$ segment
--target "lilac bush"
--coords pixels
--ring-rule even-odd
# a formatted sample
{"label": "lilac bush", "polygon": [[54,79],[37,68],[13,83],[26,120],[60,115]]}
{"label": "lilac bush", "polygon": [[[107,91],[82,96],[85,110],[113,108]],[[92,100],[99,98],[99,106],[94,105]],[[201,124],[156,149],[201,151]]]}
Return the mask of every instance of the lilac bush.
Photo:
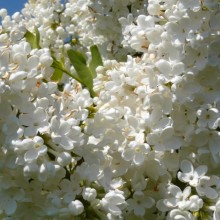
{"label": "lilac bush", "polygon": [[178,220],[220,220],[220,43],[220,0],[69,0],[65,1],[53,0],[29,0],[21,11],[9,16],[6,9],[0,9],[1,22],[0,31],[0,196],[0,218],[4,220],[66,220],[70,219],[109,220]]}

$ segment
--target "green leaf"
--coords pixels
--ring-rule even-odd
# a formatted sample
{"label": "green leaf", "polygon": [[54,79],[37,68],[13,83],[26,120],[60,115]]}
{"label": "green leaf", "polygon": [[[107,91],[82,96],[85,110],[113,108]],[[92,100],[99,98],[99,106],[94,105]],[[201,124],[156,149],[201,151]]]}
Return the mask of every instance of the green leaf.
{"label": "green leaf", "polygon": [[[52,55],[53,61],[53,62],[51,66],[55,69],[53,74],[51,78],[53,81],[52,77],[56,79],[60,77],[60,80],[62,76],[60,76],[61,72],[65,72],[65,73],[79,82],[82,83],[81,79],[69,72],[65,67],[62,60],[60,61],[59,61],[53,56]],[[57,74],[59,75],[56,75]]]}
{"label": "green leaf", "polygon": [[35,29],[35,34],[34,34],[27,30],[24,36],[25,37],[27,42],[30,44],[32,49],[38,48],[39,50],[40,48],[40,35],[38,30],[36,26]]}
{"label": "green leaf", "polygon": [[[72,64],[78,62],[76,63],[81,63],[82,65],[87,66],[87,59],[86,57],[82,52],[74,50],[68,50],[67,52]],[[73,58],[72,60],[73,57],[75,59],[73,63],[72,62]],[[69,56],[70,55],[72,56]]]}
{"label": "green leaf", "polygon": [[59,69],[65,72],[65,67],[64,67],[62,62],[57,60],[54,56],[52,56],[53,60],[53,62],[51,66],[56,69]]}
{"label": "green leaf", "polygon": [[36,33],[35,40],[35,44],[36,48],[40,49],[40,34],[38,29],[35,25],[35,35]]}
{"label": "green leaf", "polygon": [[54,71],[52,77],[51,75],[51,80],[57,82],[59,82],[61,79],[63,75],[63,71],[57,68],[54,68]]}
{"label": "green leaf", "polygon": [[57,82],[59,82],[61,79],[63,75],[63,72],[67,72],[66,71],[64,64],[64,57],[62,57],[61,61],[59,61],[53,56],[52,55],[53,61],[52,67],[54,68],[53,76],[52,74],[51,79],[51,80]]}
{"label": "green leaf", "polygon": [[95,45],[94,45],[90,47],[91,55],[92,56],[91,60],[89,64],[89,68],[93,76],[93,78],[95,78],[97,74],[96,73],[96,68],[99,66],[103,66],[103,64],[102,59],[97,46]]}
{"label": "green leaf", "polygon": [[31,33],[31,32],[27,30],[24,36],[26,39],[26,41],[31,45],[32,49],[34,44],[35,35]]}
{"label": "green leaf", "polygon": [[71,49],[67,51],[68,56],[78,75],[81,80],[81,83],[89,89],[91,96],[95,96],[95,94],[93,90],[93,76],[90,70],[87,66],[86,63],[86,59],[84,54],[78,51],[75,51]]}

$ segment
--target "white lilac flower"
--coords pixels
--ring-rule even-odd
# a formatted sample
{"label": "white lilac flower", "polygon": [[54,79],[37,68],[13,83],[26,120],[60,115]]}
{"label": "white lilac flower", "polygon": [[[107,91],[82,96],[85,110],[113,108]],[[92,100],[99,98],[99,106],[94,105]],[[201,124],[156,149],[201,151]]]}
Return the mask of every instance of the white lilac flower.
{"label": "white lilac flower", "polygon": [[90,202],[94,200],[96,198],[97,194],[96,190],[94,188],[86,187],[88,188],[84,188],[83,191],[82,195],[84,199]]}
{"label": "white lilac flower", "polygon": [[157,1],[149,0],[148,8],[147,9],[149,14],[152,15],[159,15],[161,14],[161,10],[162,8],[160,4],[160,0]]}
{"label": "white lilac flower", "polygon": [[168,214],[166,218],[166,220],[175,220],[173,219],[177,220],[175,219],[188,220],[195,220],[195,218],[190,212],[182,210],[176,209],[172,209],[174,210],[171,210]]}
{"label": "white lilac flower", "polygon": [[172,172],[176,172],[179,168],[179,157],[178,153],[174,152],[167,152],[162,155],[162,156],[164,164],[167,168],[167,170],[171,171]]}
{"label": "white lilac flower", "polygon": [[122,209],[121,211],[120,206],[122,206],[126,204],[124,196],[122,191],[116,190],[115,191],[111,190],[113,191],[108,192],[105,196],[100,202],[100,203],[104,209],[105,209],[110,213],[115,216],[120,216],[122,212]]}
{"label": "white lilac flower", "polygon": [[39,60],[40,58],[40,62],[43,67],[50,67],[52,65],[53,61],[53,59],[51,57],[49,53],[44,53],[40,56]]}
{"label": "white lilac flower", "polygon": [[35,136],[39,132],[43,133],[48,130],[49,126],[47,115],[46,111],[42,108],[38,107],[32,112],[24,113],[19,116],[19,122],[24,128],[24,135],[27,137],[31,137]]}
{"label": "white lilac flower", "polygon": [[214,108],[209,108],[211,109],[199,109],[197,112],[198,118],[198,122],[197,122],[199,127],[205,127],[207,126],[212,129],[216,129],[218,127],[219,121],[220,116],[219,113],[218,109]]}
{"label": "white lilac flower", "polygon": [[27,150],[25,154],[24,155],[24,160],[29,163],[30,162],[31,162],[35,160],[39,157],[45,155],[47,151],[47,147],[44,144],[44,142],[42,138],[38,136],[35,136],[32,141],[31,139],[29,143],[27,147],[26,145]]}
{"label": "white lilac flower", "polygon": [[161,108],[164,113],[165,114],[169,114],[171,112],[172,106],[172,95],[169,89],[168,89],[164,86],[159,86],[157,90],[150,94],[149,101],[150,106],[153,108]]}
{"label": "white lilac flower", "polygon": [[148,153],[150,149],[148,144],[141,144],[135,141],[131,141],[133,142],[130,142],[127,148],[125,148],[122,154],[123,159],[125,159],[127,161],[133,161],[134,164],[139,165],[143,164],[145,158],[144,155]]}
{"label": "white lilac flower", "polygon": [[21,55],[23,54],[27,56],[31,51],[31,47],[29,43],[24,41],[21,41],[19,44],[15,44],[12,48],[12,53],[15,57],[17,54],[21,54]]}
{"label": "white lilac flower", "polygon": [[217,185],[219,181],[219,177],[215,176],[210,176],[212,177],[206,176],[202,176],[199,180],[199,182],[197,186],[196,185],[196,190],[200,196],[205,196],[210,199],[215,199],[219,197],[218,192],[216,188]]}
{"label": "white lilac flower", "polygon": [[24,80],[27,76],[27,72],[23,71],[19,71],[15,73],[10,75],[9,79],[10,85],[12,89],[20,91],[20,90],[24,89],[25,80]]}
{"label": "white lilac flower", "polygon": [[54,181],[54,179],[57,180],[53,183],[55,183],[60,180],[65,176],[65,172],[64,168],[57,164],[50,162],[44,162],[37,168],[38,180],[41,182],[45,182],[49,179]]}
{"label": "white lilac flower", "polygon": [[81,201],[77,200],[73,200],[75,201],[70,202],[68,206],[69,209],[72,215],[73,214],[75,216],[79,215],[84,211],[84,207]]}
{"label": "white lilac flower", "polygon": [[63,152],[57,155],[59,156],[56,158],[56,160],[61,166],[65,166],[69,165],[72,161],[72,159],[71,155],[67,152]]}
{"label": "white lilac flower", "polygon": [[111,167],[113,175],[117,177],[122,175],[126,174],[126,173],[128,170],[130,163],[131,162],[126,161],[122,158],[121,153],[112,153],[111,156]]}
{"label": "white lilac flower", "polygon": [[[70,150],[74,148],[74,144],[75,144],[77,140],[76,139],[79,139],[80,137],[79,133],[80,133],[81,129],[77,126],[73,127],[71,125],[71,120],[68,120],[66,121],[62,119],[58,120],[58,119],[55,115],[51,120],[51,135],[53,142],[66,150]],[[75,141],[73,138],[72,140],[71,135],[75,136],[76,138]]]}
{"label": "white lilac flower", "polygon": [[214,159],[215,163],[219,163],[217,162],[220,161],[219,152],[219,148],[218,148],[220,141],[220,139],[219,132],[215,130],[211,130],[204,128],[200,129],[202,130],[198,129],[198,133],[194,134],[193,139],[192,137],[192,142],[193,146],[203,146],[208,145],[208,147],[213,159]]}
{"label": "white lilac flower", "polygon": [[97,163],[89,164],[84,162],[81,166],[77,167],[77,170],[76,170],[80,178],[85,179],[89,181],[94,181],[98,179],[98,177],[100,170],[99,165]]}
{"label": "white lilac flower", "polygon": [[147,209],[151,208],[154,204],[154,199],[150,197],[145,195],[142,191],[135,191],[132,198],[127,200],[127,202],[129,206],[130,211],[133,210],[134,214],[137,216],[144,216],[145,214],[146,209]]}
{"label": "white lilac flower", "polygon": [[[37,174],[38,174],[39,170],[39,166],[35,163],[37,162],[33,162],[33,163],[26,164],[23,168],[23,176],[30,179],[31,178]],[[16,162],[16,164],[20,164],[19,157]]]}
{"label": "white lilac flower", "polygon": [[137,191],[144,191],[142,190],[146,189],[147,183],[148,183],[148,179],[146,179],[143,172],[145,171],[141,170],[139,171],[135,171],[137,172],[132,173],[131,181],[131,185],[134,190]]}
{"label": "white lilac flower", "polygon": [[169,187],[168,185],[167,191],[168,195],[166,199],[159,200],[157,203],[157,208],[162,211],[166,210],[167,211],[172,209],[177,208],[181,210],[184,210],[188,208],[188,198],[190,195],[191,191],[191,187],[186,187],[183,191],[178,187],[174,185],[170,185]]}
{"label": "white lilac flower", "polygon": [[43,156],[45,155],[47,151],[47,147],[44,144],[44,142],[42,138],[38,136],[35,136],[33,139],[29,138],[28,138],[21,140],[17,140],[12,142],[14,146],[14,150],[17,154],[18,158],[20,153],[22,156],[22,160],[23,160],[28,163],[31,163],[37,160],[39,158],[37,157]]}
{"label": "white lilac flower", "polygon": [[200,179],[205,175],[208,170],[208,167],[205,165],[198,166],[196,169],[194,169],[193,164],[188,160],[183,160],[181,163],[180,168],[182,172],[178,172],[178,179],[183,182],[189,183],[191,186],[196,187],[198,186],[199,182]]}
{"label": "white lilac flower", "polygon": [[68,204],[69,203],[74,199],[76,198],[76,196],[82,192],[82,190],[80,186],[79,177],[78,175],[71,175],[70,180],[64,179],[60,182],[60,188],[63,200],[63,202]]}
{"label": "white lilac flower", "polygon": [[195,195],[191,195],[193,196],[190,196],[188,201],[186,202],[188,203],[187,206],[189,210],[195,212],[195,211],[199,211],[203,206],[204,202],[203,203],[203,198],[202,200],[199,196]]}
{"label": "white lilac flower", "polygon": [[172,127],[170,126],[168,126],[160,132],[156,131],[147,135],[147,142],[149,145],[153,145],[157,151],[164,151],[174,149],[179,149],[182,143],[182,139],[180,137],[176,136],[174,136],[174,131]]}

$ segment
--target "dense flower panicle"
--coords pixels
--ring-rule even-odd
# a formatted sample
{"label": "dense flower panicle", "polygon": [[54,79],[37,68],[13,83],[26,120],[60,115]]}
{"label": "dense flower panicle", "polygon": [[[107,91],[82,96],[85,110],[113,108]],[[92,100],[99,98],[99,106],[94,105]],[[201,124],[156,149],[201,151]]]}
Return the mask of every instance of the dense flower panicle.
{"label": "dense flower panicle", "polygon": [[0,218],[9,220],[26,219],[51,219],[55,220],[84,219],[118,220],[123,219],[189,220],[208,219],[220,220],[220,175],[219,171],[220,159],[220,57],[220,0],[143,0],[97,0],[70,0],[66,1],[54,0],[29,0],[21,11],[9,16],[6,9],[0,9],[1,22],[0,31],[0,201]]}

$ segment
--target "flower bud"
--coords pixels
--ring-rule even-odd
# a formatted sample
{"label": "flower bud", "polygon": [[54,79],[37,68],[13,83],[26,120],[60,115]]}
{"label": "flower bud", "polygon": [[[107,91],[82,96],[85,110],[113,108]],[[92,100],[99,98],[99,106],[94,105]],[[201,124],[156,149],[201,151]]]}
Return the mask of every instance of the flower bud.
{"label": "flower bud", "polygon": [[52,65],[53,61],[53,60],[49,54],[42,54],[40,57],[40,62],[42,66],[46,67],[50,67]]}
{"label": "flower bud", "polygon": [[83,205],[79,200],[74,200],[76,201],[72,201],[70,202],[68,207],[71,213],[76,216],[81,214],[84,210],[84,206]]}

